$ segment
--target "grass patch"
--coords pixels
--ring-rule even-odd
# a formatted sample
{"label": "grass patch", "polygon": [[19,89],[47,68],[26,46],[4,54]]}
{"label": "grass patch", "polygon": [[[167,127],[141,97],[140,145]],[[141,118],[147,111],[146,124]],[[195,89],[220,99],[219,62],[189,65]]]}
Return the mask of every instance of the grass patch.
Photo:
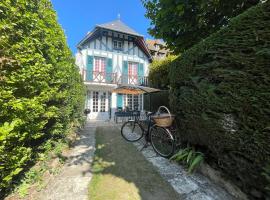
{"label": "grass patch", "polygon": [[96,137],[96,151],[94,161],[92,166],[93,176],[89,188],[89,199],[94,200],[160,200],[170,200],[179,199],[178,195],[174,190],[159,174],[154,168],[151,163],[147,161],[141,153],[137,150],[133,144],[127,142],[121,137],[119,129],[111,127],[97,128]]}

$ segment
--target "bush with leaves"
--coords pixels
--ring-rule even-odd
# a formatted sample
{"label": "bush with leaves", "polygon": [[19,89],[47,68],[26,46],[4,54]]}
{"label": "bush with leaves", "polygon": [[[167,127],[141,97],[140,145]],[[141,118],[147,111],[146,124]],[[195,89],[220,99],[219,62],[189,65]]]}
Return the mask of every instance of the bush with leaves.
{"label": "bush with leaves", "polygon": [[177,58],[177,56],[173,56],[171,55],[167,57],[168,58],[154,60],[150,65],[149,69],[149,83],[151,87],[153,87],[161,89],[169,89],[169,83],[170,85],[169,76],[170,66],[173,60]]}
{"label": "bush with leaves", "polygon": [[264,169],[264,170],[262,174],[266,179],[267,181],[267,186],[266,184],[265,188],[268,192],[269,196],[270,194],[270,165],[267,165]]}
{"label": "bush with leaves", "polygon": [[42,151],[44,143],[50,139],[55,140],[64,138],[66,131],[73,123],[77,123],[81,116],[83,103],[84,89],[78,70],[74,63],[74,59],[66,43],[66,39],[63,31],[57,21],[56,14],[49,0],[1,0],[0,5],[0,104],[0,193],[4,194],[7,189],[13,186],[15,178],[29,166],[36,159],[38,152]]}
{"label": "bush with leaves", "polygon": [[270,69],[269,65],[270,53],[270,0],[251,8],[240,15],[232,19],[229,25],[188,50],[172,63],[170,74],[171,88],[171,108],[177,116],[177,124],[182,134],[182,139],[192,145],[197,145],[207,150],[207,160],[212,166],[221,170],[236,184],[252,197],[261,199],[266,198],[265,186],[267,182],[262,173],[263,169],[270,161],[270,128],[269,124],[270,106]]}

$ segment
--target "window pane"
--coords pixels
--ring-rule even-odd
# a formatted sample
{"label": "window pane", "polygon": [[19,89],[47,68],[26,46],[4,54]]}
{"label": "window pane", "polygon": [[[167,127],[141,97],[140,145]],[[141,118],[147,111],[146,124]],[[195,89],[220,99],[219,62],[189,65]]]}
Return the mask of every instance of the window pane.
{"label": "window pane", "polygon": [[133,99],[131,94],[128,94],[127,97],[127,106],[129,110],[132,110],[132,108],[133,100],[132,102]]}
{"label": "window pane", "polygon": [[117,41],[114,41],[114,48],[117,48]]}
{"label": "window pane", "polygon": [[133,100],[133,104],[134,110],[139,110],[139,99],[138,101],[139,96],[138,95],[134,95]]}
{"label": "window pane", "polygon": [[94,91],[93,94],[93,106],[92,104],[93,108],[93,110],[92,108],[93,112],[98,112],[98,97],[99,93]]}
{"label": "window pane", "polygon": [[118,42],[118,47],[121,48],[122,48],[122,42]]}
{"label": "window pane", "polygon": [[105,112],[106,110],[106,92],[104,92],[101,94],[100,101],[100,112]]}

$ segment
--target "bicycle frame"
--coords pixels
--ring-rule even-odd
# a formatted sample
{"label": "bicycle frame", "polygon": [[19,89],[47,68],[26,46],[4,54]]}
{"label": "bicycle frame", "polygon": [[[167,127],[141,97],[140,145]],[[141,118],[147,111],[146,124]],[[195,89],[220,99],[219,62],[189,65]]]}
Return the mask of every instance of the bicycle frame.
{"label": "bicycle frame", "polygon": [[151,115],[155,114],[153,113],[149,113],[151,114],[147,115],[146,124],[147,122],[147,129],[145,129],[143,125],[144,125],[143,121],[139,120],[139,118],[137,117],[135,117],[135,122],[139,122],[138,123],[141,127],[143,130],[143,132],[146,142],[150,142],[151,138],[150,140],[150,131],[151,127],[155,124],[154,123],[151,119]]}

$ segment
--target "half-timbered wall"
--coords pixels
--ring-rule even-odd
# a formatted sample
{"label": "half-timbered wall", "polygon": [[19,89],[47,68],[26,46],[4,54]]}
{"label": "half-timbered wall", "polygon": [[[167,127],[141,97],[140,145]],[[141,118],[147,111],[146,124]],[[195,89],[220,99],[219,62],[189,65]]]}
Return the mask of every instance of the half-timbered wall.
{"label": "half-timbered wall", "polygon": [[[144,64],[144,75],[147,76],[148,74],[148,68],[149,60],[143,51],[132,41],[131,36],[114,32],[108,31],[106,35],[101,35],[96,37],[84,44],[82,50],[76,54],[77,60],[77,64],[82,70],[82,68],[86,69],[87,55],[104,57],[112,59],[113,65],[113,72],[121,74],[122,70],[123,61],[128,61],[140,63]],[[123,42],[123,50],[117,50],[113,48],[113,40],[118,40]]]}

